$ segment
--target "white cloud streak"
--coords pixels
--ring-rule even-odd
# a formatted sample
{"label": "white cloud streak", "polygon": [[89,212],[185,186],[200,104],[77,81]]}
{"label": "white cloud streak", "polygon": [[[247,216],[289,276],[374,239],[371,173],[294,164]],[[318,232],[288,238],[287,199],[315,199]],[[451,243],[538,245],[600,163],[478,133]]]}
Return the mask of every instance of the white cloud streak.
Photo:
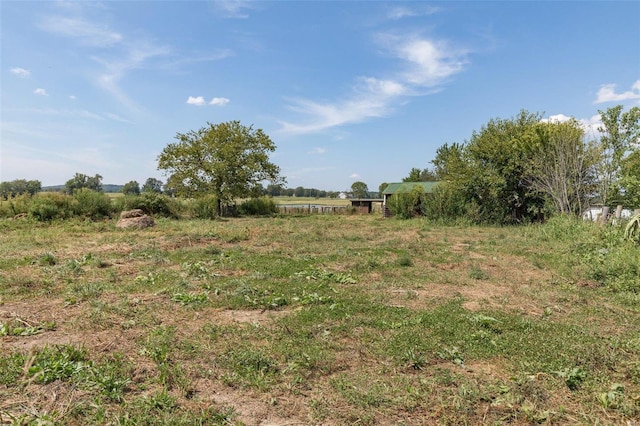
{"label": "white cloud streak", "polygon": [[387,14],[387,18],[391,20],[397,20],[407,18],[433,15],[442,9],[438,7],[425,5],[421,5],[420,7],[416,7],[410,8],[406,6],[402,6],[394,7],[389,10]]}
{"label": "white cloud streak", "polygon": [[597,97],[594,103],[619,102],[630,100],[640,99],[640,80],[638,80],[631,86],[631,90],[624,92],[620,93],[616,93],[616,84],[605,84],[601,86],[597,93]]}
{"label": "white cloud streak", "polygon": [[326,149],[322,147],[317,147],[308,152],[308,154],[313,155],[321,155],[326,153]]}
{"label": "white cloud streak", "polygon": [[207,104],[213,106],[223,106],[229,103],[230,101],[229,99],[222,97],[215,97],[211,99],[212,100],[207,103],[202,95],[197,97],[189,96],[186,102],[188,104],[198,106],[203,106]]}
{"label": "white cloud streak", "polygon": [[10,69],[10,72],[15,75],[21,78],[26,78],[30,76],[30,71],[26,69],[18,67],[15,67]]}
{"label": "white cloud streak", "polygon": [[47,93],[45,89],[41,88],[38,88],[33,91],[34,95],[47,96]]}
{"label": "white cloud streak", "polygon": [[289,109],[308,118],[298,123],[280,121],[281,127],[280,132],[293,135],[319,132],[330,128],[386,116],[393,112],[394,106],[408,96],[422,95],[437,92],[452,76],[463,71],[467,64],[467,51],[454,48],[443,41],[432,40],[414,35],[404,36],[384,34],[378,36],[378,40],[390,56],[401,59],[405,69],[392,79],[381,79],[373,77],[360,77],[350,95],[346,99],[333,102],[320,102],[303,98],[291,99]]}

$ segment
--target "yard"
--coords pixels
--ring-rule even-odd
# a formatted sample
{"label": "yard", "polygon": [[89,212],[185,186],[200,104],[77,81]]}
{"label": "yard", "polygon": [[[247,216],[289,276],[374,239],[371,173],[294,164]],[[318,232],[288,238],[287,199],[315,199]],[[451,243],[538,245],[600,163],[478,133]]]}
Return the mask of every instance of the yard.
{"label": "yard", "polygon": [[543,225],[513,227],[441,226],[418,220],[383,219],[378,215],[320,215],[300,217],[245,218],[213,221],[159,219],[156,227],[144,230],[117,230],[114,221],[37,223],[24,220],[0,220],[0,424],[234,424],[257,425],[328,424],[636,424],[640,414],[640,301],[637,263],[640,249],[617,240],[616,233],[593,225],[559,220]]}

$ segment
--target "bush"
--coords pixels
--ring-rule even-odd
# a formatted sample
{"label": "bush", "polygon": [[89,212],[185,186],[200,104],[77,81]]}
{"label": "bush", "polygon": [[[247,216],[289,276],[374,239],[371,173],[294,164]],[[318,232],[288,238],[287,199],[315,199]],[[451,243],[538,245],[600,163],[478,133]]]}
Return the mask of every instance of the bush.
{"label": "bush", "polygon": [[111,216],[115,209],[109,196],[101,192],[97,192],[86,188],[82,188],[75,191],[73,195],[74,202],[73,209],[75,215],[96,220],[107,218]]}
{"label": "bush", "polygon": [[0,217],[13,217],[20,214],[25,214],[29,212],[29,208],[32,202],[33,197],[27,194],[17,196],[8,198],[7,200],[0,200]]}
{"label": "bush", "polygon": [[467,210],[467,206],[464,194],[460,191],[443,182],[439,184],[434,188],[432,193],[428,195],[423,207],[423,211],[426,218],[432,221],[454,221],[466,217]]}
{"label": "bush", "polygon": [[271,215],[277,213],[278,209],[276,204],[274,200],[268,197],[262,197],[258,198],[253,198],[246,201],[240,204],[238,208],[238,213],[241,215],[250,215],[254,216],[263,215]]}
{"label": "bush", "polygon": [[415,186],[410,192],[393,194],[388,201],[387,205],[391,212],[394,216],[403,219],[407,219],[425,214],[423,209],[426,207],[427,199],[423,187]]}
{"label": "bush", "polygon": [[28,208],[28,215],[39,221],[50,221],[56,219],[61,219],[73,217],[74,213],[73,208],[73,198],[67,195],[59,193],[49,193],[45,194],[42,194],[32,197],[31,202]]}
{"label": "bush", "polygon": [[218,200],[216,196],[212,195],[206,195],[195,200],[192,206],[192,212],[194,217],[201,219],[215,219],[218,214],[217,210]]}
{"label": "bush", "polygon": [[151,215],[156,215],[174,218],[179,218],[182,207],[179,201],[158,193],[152,192],[145,192],[138,196],[132,195],[128,195],[115,199],[115,207],[117,211],[140,209],[146,214]]}

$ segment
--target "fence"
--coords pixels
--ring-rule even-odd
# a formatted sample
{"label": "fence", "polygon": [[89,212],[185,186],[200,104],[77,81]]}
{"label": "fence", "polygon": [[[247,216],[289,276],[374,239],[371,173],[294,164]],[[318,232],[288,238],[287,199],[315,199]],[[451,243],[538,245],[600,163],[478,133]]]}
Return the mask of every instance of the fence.
{"label": "fence", "polygon": [[338,214],[369,213],[366,207],[337,206],[309,205],[296,205],[294,206],[278,206],[279,212],[282,214],[299,215],[322,214]]}

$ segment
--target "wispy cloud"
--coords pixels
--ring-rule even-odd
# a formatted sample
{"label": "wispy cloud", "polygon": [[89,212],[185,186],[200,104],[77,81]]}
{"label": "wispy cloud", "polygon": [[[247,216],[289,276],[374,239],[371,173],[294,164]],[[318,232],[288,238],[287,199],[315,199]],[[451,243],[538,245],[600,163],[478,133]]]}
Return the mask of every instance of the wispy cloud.
{"label": "wispy cloud", "polygon": [[83,45],[98,47],[109,47],[122,42],[124,38],[122,34],[109,28],[108,25],[91,21],[80,17],[71,17],[56,15],[44,18],[40,24],[40,28],[46,31],[54,34],[73,38],[77,40]]}
{"label": "wispy cloud", "polygon": [[47,96],[47,93],[45,89],[41,88],[38,88],[33,91],[34,94],[42,96]]}
{"label": "wispy cloud", "polygon": [[389,10],[387,14],[387,18],[393,20],[397,20],[405,18],[412,17],[429,16],[438,12],[442,9],[436,6],[424,5],[420,5],[415,7],[401,6],[397,6],[393,7]]}
{"label": "wispy cloud", "polygon": [[322,102],[301,98],[290,99],[289,109],[306,117],[299,122],[280,121],[282,134],[301,134],[318,132],[334,127],[386,116],[393,112],[395,106],[408,96],[422,95],[437,92],[452,76],[463,71],[468,62],[466,50],[456,48],[443,41],[424,38],[414,35],[403,36],[387,34],[380,34],[377,39],[391,57],[400,58],[403,68],[394,78],[384,79],[373,77],[360,77],[351,92],[345,99],[332,102]]}
{"label": "wispy cloud", "polygon": [[640,99],[640,80],[638,80],[631,86],[631,90],[624,92],[620,93],[616,93],[616,84],[606,84],[602,85],[597,93],[597,97],[594,103],[616,102],[620,102],[630,100]]}
{"label": "wispy cloud", "polygon": [[214,8],[219,15],[224,18],[246,19],[250,16],[248,12],[254,8],[255,3],[247,1],[239,0],[226,0],[224,1],[215,1],[212,3]]}
{"label": "wispy cloud", "polygon": [[321,155],[326,153],[326,149],[322,147],[317,147],[308,152],[308,154],[313,155]]}
{"label": "wispy cloud", "polygon": [[349,177],[352,179],[358,179],[362,177],[357,173],[352,173]]}
{"label": "wispy cloud", "polygon": [[22,78],[26,78],[30,76],[30,71],[26,69],[18,67],[15,67],[10,69],[10,72],[15,75]]}

